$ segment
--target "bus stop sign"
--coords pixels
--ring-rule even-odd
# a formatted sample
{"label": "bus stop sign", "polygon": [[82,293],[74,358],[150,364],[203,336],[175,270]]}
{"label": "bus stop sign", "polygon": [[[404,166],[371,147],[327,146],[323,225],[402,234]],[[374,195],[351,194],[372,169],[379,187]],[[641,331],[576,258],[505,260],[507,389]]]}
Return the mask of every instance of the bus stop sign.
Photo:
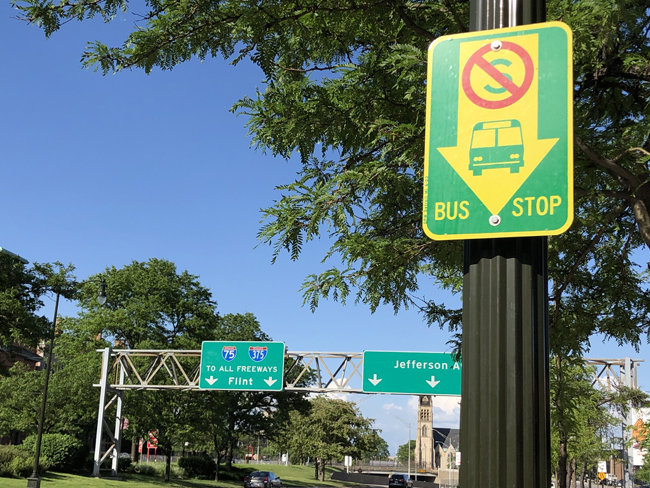
{"label": "bus stop sign", "polygon": [[440,37],[430,45],[427,84],[427,113],[425,155],[423,227],[428,236],[437,240],[556,235],[568,230],[573,218],[572,40],[570,28],[559,21],[503,29]]}

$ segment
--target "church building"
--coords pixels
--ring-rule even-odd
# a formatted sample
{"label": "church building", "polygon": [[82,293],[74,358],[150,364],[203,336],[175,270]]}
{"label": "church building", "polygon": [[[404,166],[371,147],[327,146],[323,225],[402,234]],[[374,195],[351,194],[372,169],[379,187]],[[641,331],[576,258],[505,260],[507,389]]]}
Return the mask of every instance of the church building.
{"label": "church building", "polygon": [[441,428],[433,428],[433,407],[434,397],[425,395],[419,397],[417,419],[418,417],[417,432],[415,450],[415,466],[417,471],[421,473],[428,473],[437,472],[438,468],[451,468],[455,467],[455,454],[459,449],[459,429]]}

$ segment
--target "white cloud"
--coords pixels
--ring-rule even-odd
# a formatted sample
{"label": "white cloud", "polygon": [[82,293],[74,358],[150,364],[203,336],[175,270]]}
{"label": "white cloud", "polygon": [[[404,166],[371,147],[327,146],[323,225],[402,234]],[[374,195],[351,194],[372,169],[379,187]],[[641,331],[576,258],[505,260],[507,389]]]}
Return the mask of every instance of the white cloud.
{"label": "white cloud", "polygon": [[417,415],[418,408],[419,402],[419,397],[417,396],[410,396],[407,403],[408,410],[415,415]]}
{"label": "white cloud", "polygon": [[452,396],[438,396],[433,398],[433,403],[434,409],[439,409],[448,414],[454,413],[454,410],[460,410],[460,404],[459,406],[460,397]]}
{"label": "white cloud", "polygon": [[393,410],[403,410],[403,408],[393,403],[389,403],[387,404],[383,404],[382,407],[383,409],[388,411]]}
{"label": "white cloud", "polygon": [[433,401],[433,421],[434,427],[439,427],[458,428],[460,423],[460,397],[450,396],[448,397],[435,397]]}

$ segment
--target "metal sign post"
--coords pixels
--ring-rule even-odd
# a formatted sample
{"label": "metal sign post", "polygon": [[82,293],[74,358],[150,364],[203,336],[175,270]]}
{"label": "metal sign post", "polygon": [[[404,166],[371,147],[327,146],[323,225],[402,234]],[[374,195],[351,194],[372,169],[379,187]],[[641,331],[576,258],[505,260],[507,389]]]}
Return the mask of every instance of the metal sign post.
{"label": "metal sign post", "polygon": [[[547,488],[550,484],[549,353],[547,270],[547,236],[568,226],[570,218],[568,212],[561,228],[529,228],[533,237],[485,238],[464,241],[463,321],[462,360],[463,364],[460,441],[463,462],[460,468],[460,485],[464,488]],[[509,2],[494,0],[472,0],[470,10],[470,30],[475,31],[511,27],[545,21],[545,5],[543,1],[528,0]],[[513,76],[511,89],[503,77],[493,73],[493,82],[482,85],[505,90],[501,95],[504,100],[519,96],[523,99],[533,86],[525,91],[527,71],[523,68],[523,79]],[[495,59],[488,59],[479,46],[468,54],[468,61],[476,57],[475,64],[489,76],[490,65],[500,71],[505,65]],[[495,41],[512,42],[509,51],[519,57],[519,62],[525,65],[527,61],[524,51],[535,61],[530,48],[511,38],[491,39],[489,50]],[[507,213],[495,212],[491,205],[485,206],[492,215],[485,215],[488,226],[505,229]],[[527,119],[523,114],[508,118],[511,126],[503,128],[516,130],[518,120],[523,134]],[[470,131],[486,130],[485,123],[499,123],[503,120],[477,120],[484,125],[465,128]],[[472,177],[482,175],[487,170],[480,166],[472,167]],[[537,132],[537,142],[553,138]],[[498,144],[500,126],[492,126]],[[490,171],[511,171],[508,169],[486,169]],[[523,171],[513,166],[512,174]],[[503,57],[514,64],[518,59]],[[524,166],[528,163],[524,146]],[[549,150],[549,154],[557,145],[556,141]],[[519,54],[514,45],[522,47]],[[573,181],[566,181],[569,189]],[[471,83],[475,91],[478,85]]]}

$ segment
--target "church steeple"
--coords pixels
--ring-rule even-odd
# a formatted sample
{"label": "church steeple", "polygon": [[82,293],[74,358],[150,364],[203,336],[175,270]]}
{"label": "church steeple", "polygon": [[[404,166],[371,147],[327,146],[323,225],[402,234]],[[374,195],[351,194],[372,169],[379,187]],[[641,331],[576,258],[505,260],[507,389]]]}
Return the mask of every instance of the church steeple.
{"label": "church steeple", "polygon": [[430,472],[435,468],[434,459],[432,421],[433,417],[432,406],[432,396],[424,395],[419,397],[418,408],[418,426],[417,431],[415,452],[416,464],[416,469]]}

